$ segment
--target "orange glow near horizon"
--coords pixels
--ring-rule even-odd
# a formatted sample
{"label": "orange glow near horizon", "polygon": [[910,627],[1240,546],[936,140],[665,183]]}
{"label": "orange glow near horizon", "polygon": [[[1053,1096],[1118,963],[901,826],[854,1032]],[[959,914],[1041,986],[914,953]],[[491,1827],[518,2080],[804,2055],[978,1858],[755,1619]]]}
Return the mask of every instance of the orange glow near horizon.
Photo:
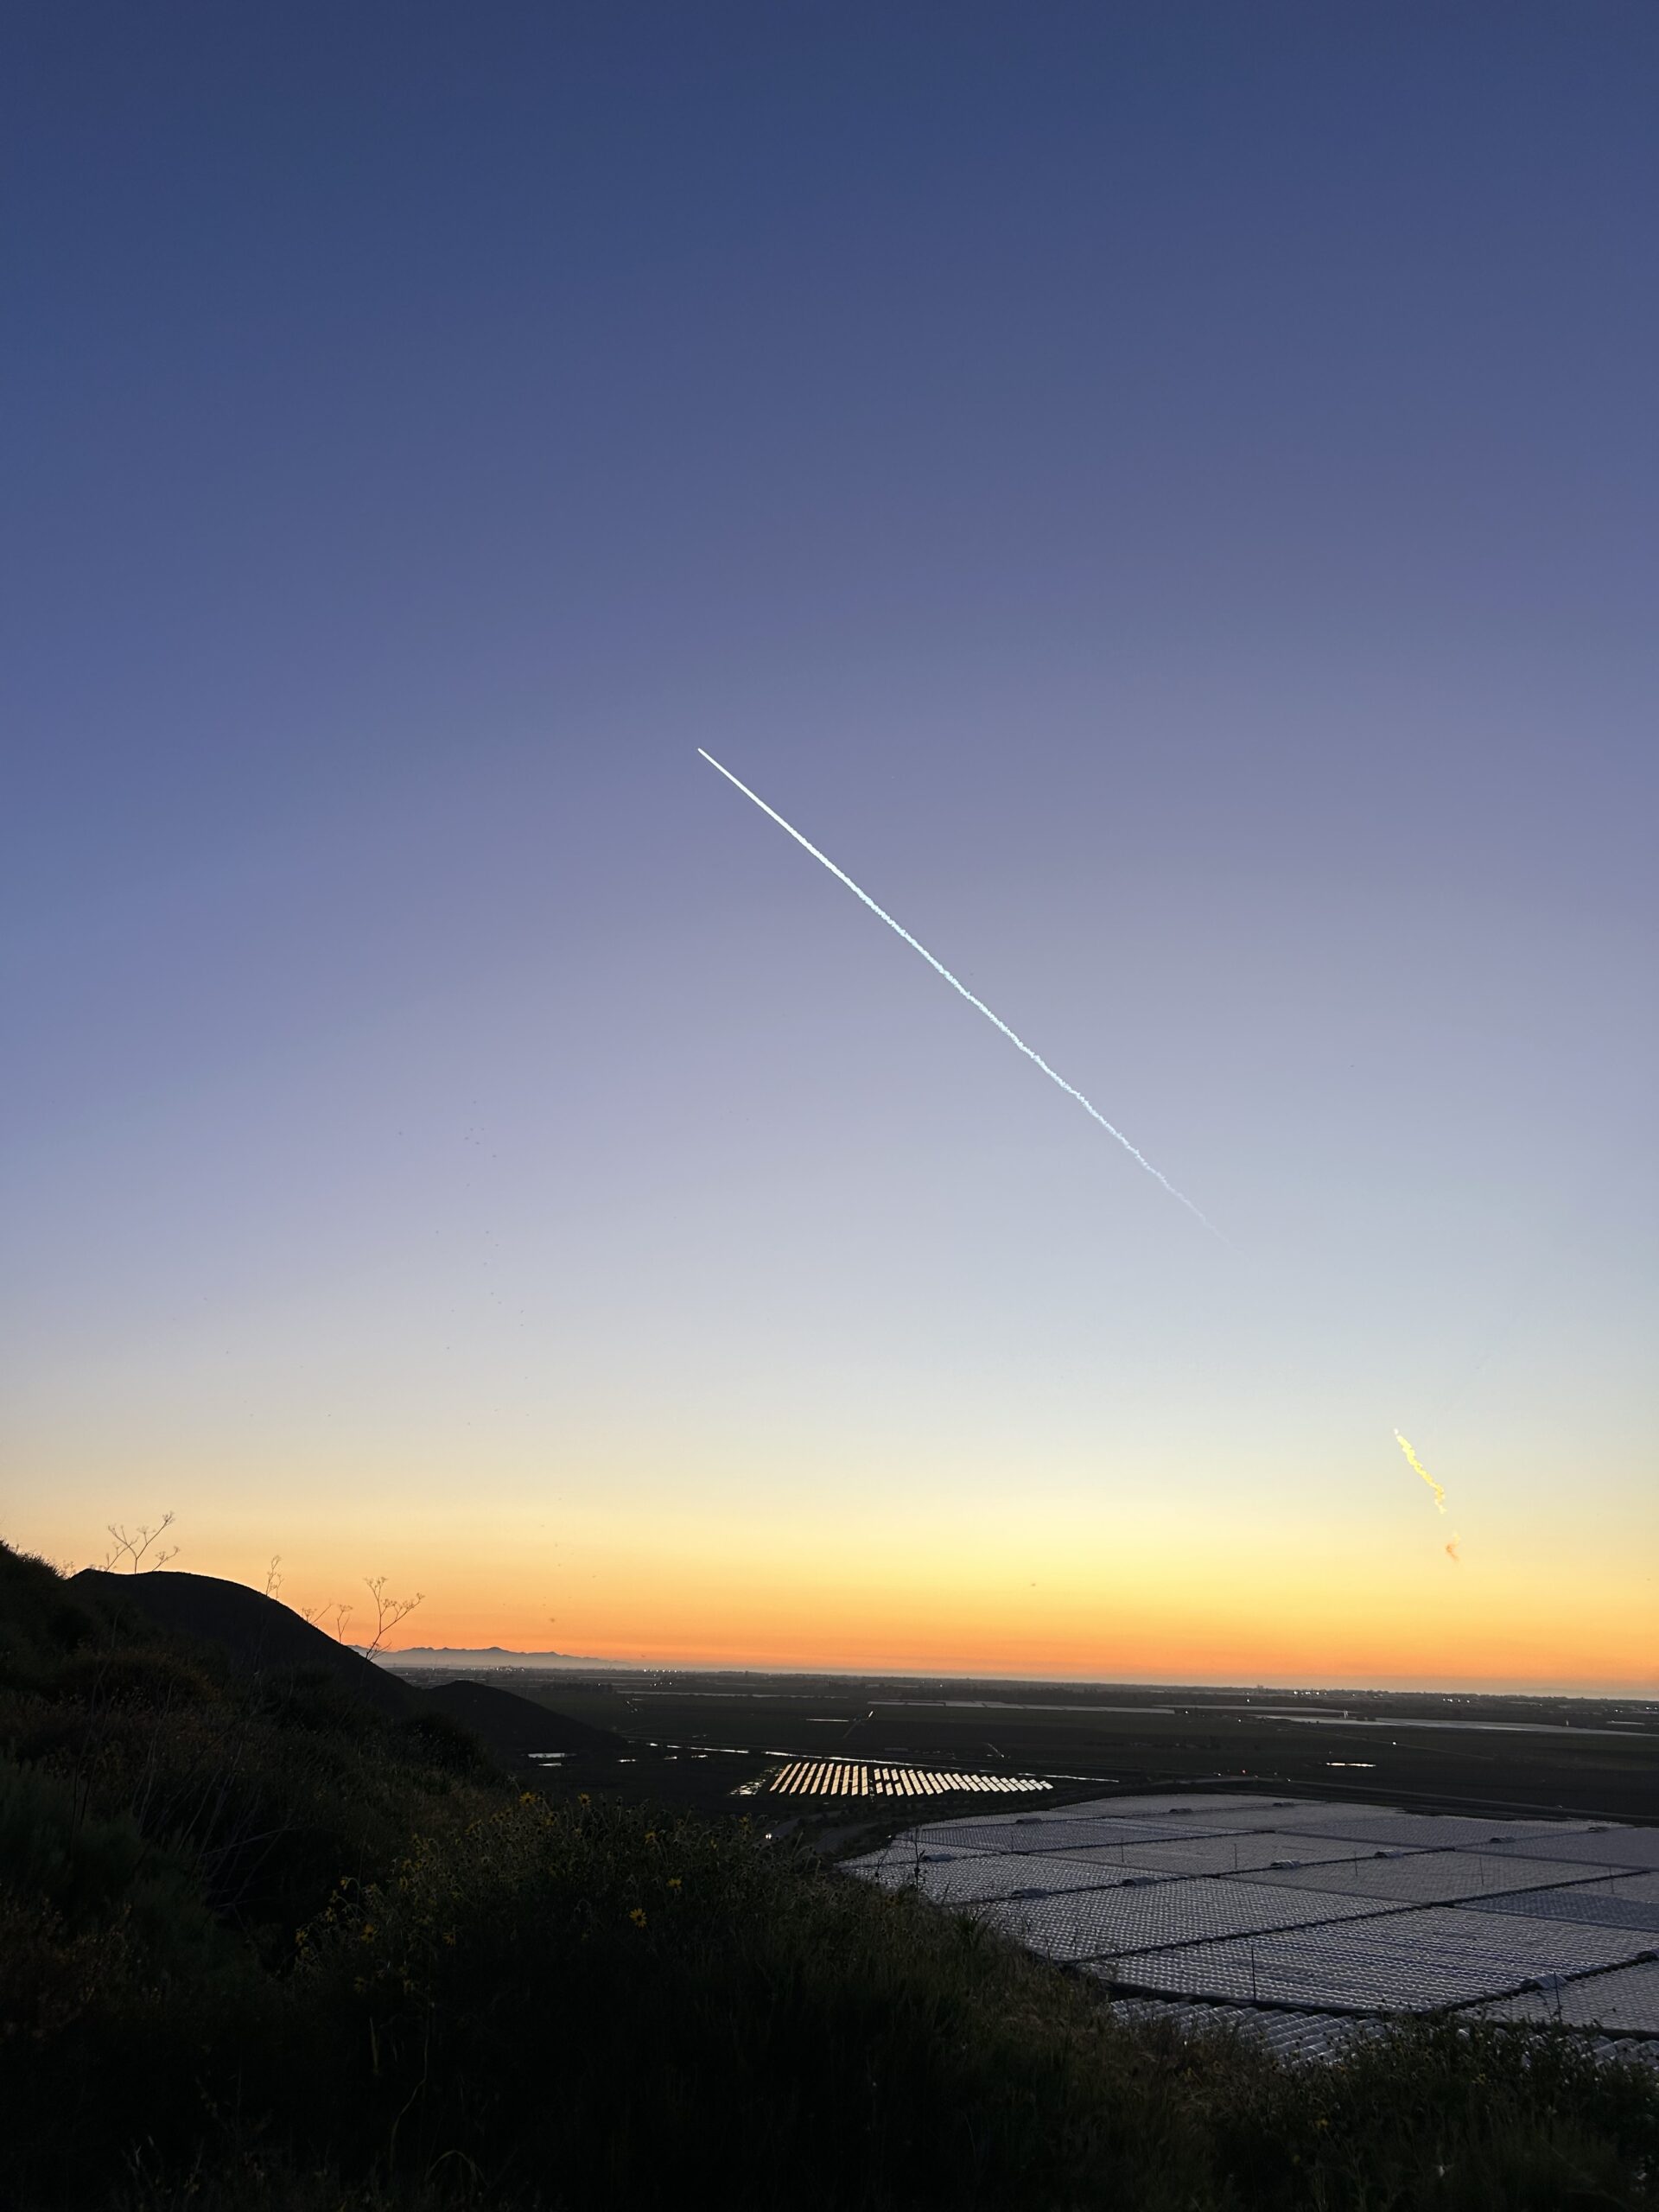
{"label": "orange glow near horizon", "polygon": [[[300,1610],[343,1599],[353,1606],[346,1637],[360,1640],[373,1613],[365,1580],[384,1573],[394,1596],[426,1595],[388,1645],[559,1652],[608,1664],[1129,1681],[1655,1694],[1659,1677],[1651,1622],[1650,1547],[1611,1547],[1594,1531],[1512,1493],[1454,1563],[1413,1485],[1356,1484],[1321,1520],[1287,1523],[1255,1508],[1243,1484],[1201,1512],[1179,1510],[1152,1484],[1130,1497],[966,1490],[959,1497],[837,1498],[823,1488],[758,1504],[707,1493],[697,1505],[610,1495],[581,1503],[537,1497],[529,1486],[470,1496],[407,1484],[399,1494],[342,1481],[332,1495],[315,1478],[272,1512],[266,1497],[176,1483],[180,1567],[264,1586],[272,1553],[281,1554],[281,1598]],[[67,1538],[111,1516],[90,1515],[67,1529],[48,1510],[8,1536],[59,1560],[72,1555]]]}
{"label": "orange glow near horizon", "polygon": [[[596,1553],[554,1611],[524,1570],[450,1554],[443,1580],[393,1638],[393,1646],[554,1651],[609,1662],[830,1672],[892,1671],[1040,1678],[1488,1688],[1640,1692],[1655,1685],[1652,1640],[1637,1633],[1637,1596],[1599,1586],[1594,1601],[1540,1590],[1524,1571],[1484,1563],[1454,1576],[1438,1545],[1348,1577],[1332,1562],[1238,1563],[1188,1559],[1177,1577],[1138,1572],[1139,1561],[989,1560],[976,1553],[881,1565],[851,1558],[718,1560],[664,1550],[622,1561]],[[360,1586],[347,1635],[361,1633],[366,1603]],[[283,1593],[296,1605],[315,1600],[296,1580]],[[325,1586],[349,1598],[352,1580],[337,1573]],[[394,1574],[393,1588],[418,1587],[416,1577]]]}
{"label": "orange glow near horizon", "polygon": [[1414,1686],[1452,1688],[1527,1688],[1564,1694],[1649,1694],[1656,1688],[1650,1650],[1636,1639],[1578,1637],[1560,1629],[1547,1643],[1529,1634],[1389,1639],[1352,1621],[1325,1630],[1264,1636],[1258,1623],[1239,1620],[1203,1626],[1167,1624],[1142,1632],[1114,1634],[1071,1626],[1003,1624],[970,1616],[821,1618],[781,1609],[717,1631],[704,1619],[671,1617],[631,1635],[612,1622],[551,1629],[541,1638],[493,1613],[423,1611],[400,1646],[548,1651],[609,1663],[832,1673],[886,1671],[1030,1679],[1272,1683],[1302,1686]]}

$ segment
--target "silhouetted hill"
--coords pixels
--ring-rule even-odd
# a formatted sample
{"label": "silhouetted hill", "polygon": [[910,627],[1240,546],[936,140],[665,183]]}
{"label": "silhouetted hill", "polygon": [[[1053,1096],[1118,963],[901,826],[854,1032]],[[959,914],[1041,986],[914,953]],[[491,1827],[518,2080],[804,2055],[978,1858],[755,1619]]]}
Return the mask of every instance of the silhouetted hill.
{"label": "silhouetted hill", "polygon": [[170,1633],[219,1646],[251,1674],[266,1676],[324,1672],[342,1689],[391,1719],[409,1719],[434,1709],[466,1726],[494,1751],[512,1756],[540,1751],[607,1751],[623,1749],[621,1738],[556,1713],[505,1689],[461,1681],[416,1688],[316,1627],[281,1602],[244,1585],[215,1577],[166,1570],[126,1575],[88,1568],[73,1577],[69,1587],[105,1613],[134,1615]]}
{"label": "silhouetted hill", "polygon": [[421,1705],[445,1712],[498,1750],[524,1753],[557,1751],[614,1751],[625,1749],[624,1739],[613,1733],[558,1714],[510,1691],[480,1683],[455,1681],[418,1692]]}
{"label": "silhouetted hill", "polygon": [[87,1568],[71,1578],[70,1588],[97,1601],[104,1610],[132,1611],[171,1632],[220,1645],[251,1673],[289,1675],[321,1669],[343,1688],[387,1716],[404,1718],[416,1709],[416,1694],[406,1686],[267,1594],[231,1580],[167,1569],[128,1575]]}

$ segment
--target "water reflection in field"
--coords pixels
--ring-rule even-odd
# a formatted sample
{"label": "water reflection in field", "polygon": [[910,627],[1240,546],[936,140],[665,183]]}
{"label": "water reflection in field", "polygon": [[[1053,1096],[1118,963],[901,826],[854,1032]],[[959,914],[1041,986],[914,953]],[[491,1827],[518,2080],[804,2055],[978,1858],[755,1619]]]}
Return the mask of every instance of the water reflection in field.
{"label": "water reflection in field", "polygon": [[796,1761],[745,1786],[740,1794],[849,1798],[912,1798],[969,1794],[1031,1794],[1049,1789],[1050,1783],[1033,1777],[928,1769],[900,1764],[831,1758]]}

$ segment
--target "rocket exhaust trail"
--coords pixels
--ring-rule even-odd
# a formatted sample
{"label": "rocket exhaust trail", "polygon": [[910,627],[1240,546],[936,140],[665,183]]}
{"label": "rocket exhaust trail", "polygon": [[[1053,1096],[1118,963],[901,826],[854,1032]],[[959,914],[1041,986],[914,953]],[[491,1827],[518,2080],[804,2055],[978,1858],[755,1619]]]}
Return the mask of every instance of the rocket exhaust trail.
{"label": "rocket exhaust trail", "polygon": [[835,876],[934,969],[958,993],[1064,1091],[1072,1098],[1213,1235],[1221,1236],[1199,1209],[1169,1181],[1081,1092],[1067,1082],[925,947],[825,855],[704,749],[698,747],[697,753]]}
{"label": "rocket exhaust trail", "polygon": [[1424,1467],[1410,1443],[1396,1428],[1394,1434],[1408,1463],[1427,1485],[1433,1494],[1437,1510],[1442,1514],[1446,1512],[1445,1489]]}

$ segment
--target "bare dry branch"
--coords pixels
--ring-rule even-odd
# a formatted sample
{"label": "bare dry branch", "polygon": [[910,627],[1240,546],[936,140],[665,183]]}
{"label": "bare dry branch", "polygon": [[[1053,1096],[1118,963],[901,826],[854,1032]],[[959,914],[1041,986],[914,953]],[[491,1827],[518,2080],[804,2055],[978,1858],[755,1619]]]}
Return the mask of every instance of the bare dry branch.
{"label": "bare dry branch", "polygon": [[363,1649],[365,1656],[372,1656],[379,1649],[385,1636],[423,1602],[423,1593],[418,1592],[406,1599],[392,1599],[386,1594],[387,1576],[383,1575],[374,1578],[365,1578],[365,1586],[369,1590],[376,1607],[376,1629],[372,1638]]}
{"label": "bare dry branch", "polygon": [[122,1560],[130,1560],[131,1573],[156,1571],[178,1554],[179,1546],[162,1548],[144,1565],[145,1556],[157,1543],[177,1516],[169,1510],[154,1528],[143,1523],[130,1535],[123,1524],[106,1524],[113,1543],[104,1562],[105,1571],[115,1571]]}

